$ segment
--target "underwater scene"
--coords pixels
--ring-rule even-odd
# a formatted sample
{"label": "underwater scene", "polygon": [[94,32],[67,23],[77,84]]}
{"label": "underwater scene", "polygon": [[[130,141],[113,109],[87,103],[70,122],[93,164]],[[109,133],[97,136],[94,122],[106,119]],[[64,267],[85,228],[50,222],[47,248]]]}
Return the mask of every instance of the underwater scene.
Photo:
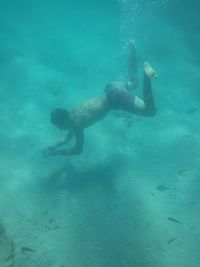
{"label": "underwater scene", "polygon": [[0,267],[196,267],[200,266],[200,123],[200,34],[199,1],[173,0],[37,0],[1,0],[0,7],[0,182]]}

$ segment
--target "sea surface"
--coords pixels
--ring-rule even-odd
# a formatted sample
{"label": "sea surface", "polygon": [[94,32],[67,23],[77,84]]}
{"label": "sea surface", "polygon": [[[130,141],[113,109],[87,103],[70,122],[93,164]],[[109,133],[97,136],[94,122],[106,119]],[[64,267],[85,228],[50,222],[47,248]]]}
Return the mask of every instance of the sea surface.
{"label": "sea surface", "polygon": [[[200,34],[199,1],[175,0],[45,0],[24,1],[1,0],[0,5],[0,257],[0,267],[196,267],[200,266],[199,246],[200,242],[200,93]],[[55,143],[66,134],[51,124],[50,115],[52,109],[59,107],[70,110],[84,101],[102,94],[106,85],[112,81],[128,81],[128,72],[129,49],[128,42],[132,38],[136,43],[138,68],[138,87],[133,93],[142,98],[143,74],[143,61],[149,61],[157,73],[157,79],[151,80],[157,109],[157,116],[149,118],[114,110],[103,120],[85,130],[85,143],[82,155],[44,157],[42,153],[43,149]],[[74,146],[73,140],[66,147]]]}

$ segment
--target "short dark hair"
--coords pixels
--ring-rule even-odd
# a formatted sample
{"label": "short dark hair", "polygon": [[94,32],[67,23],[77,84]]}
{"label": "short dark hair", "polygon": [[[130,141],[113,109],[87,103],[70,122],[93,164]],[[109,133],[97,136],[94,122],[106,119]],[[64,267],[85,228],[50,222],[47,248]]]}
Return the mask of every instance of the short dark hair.
{"label": "short dark hair", "polygon": [[65,121],[70,120],[69,113],[67,110],[60,108],[56,108],[52,110],[50,117],[50,119],[53,124],[58,126],[63,124],[63,122],[67,122]]}

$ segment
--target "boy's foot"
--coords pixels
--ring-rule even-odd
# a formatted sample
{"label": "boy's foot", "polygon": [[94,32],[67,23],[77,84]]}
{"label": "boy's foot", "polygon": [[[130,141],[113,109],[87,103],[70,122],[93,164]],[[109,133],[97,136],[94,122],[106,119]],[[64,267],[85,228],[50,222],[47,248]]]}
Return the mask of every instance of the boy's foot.
{"label": "boy's foot", "polygon": [[151,79],[157,78],[157,76],[156,72],[151,66],[149,63],[150,62],[145,61],[143,65],[144,67],[144,72],[148,78],[149,77]]}

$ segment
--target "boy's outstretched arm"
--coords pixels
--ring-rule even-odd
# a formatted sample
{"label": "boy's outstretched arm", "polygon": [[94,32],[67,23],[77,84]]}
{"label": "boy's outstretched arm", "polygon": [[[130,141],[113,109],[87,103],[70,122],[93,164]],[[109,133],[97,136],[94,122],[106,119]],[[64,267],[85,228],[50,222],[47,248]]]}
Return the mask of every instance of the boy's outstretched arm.
{"label": "boy's outstretched arm", "polygon": [[76,140],[75,142],[75,146],[71,148],[67,149],[54,149],[49,151],[45,156],[49,156],[62,155],[73,155],[80,154],[82,152],[84,141],[84,131],[81,129],[73,131],[73,135],[74,135]]}
{"label": "boy's outstretched arm", "polygon": [[66,136],[59,141],[54,145],[50,146],[46,148],[42,151],[43,155],[44,156],[48,156],[55,150],[59,147],[69,142],[74,136],[74,132],[71,130],[70,129]]}

